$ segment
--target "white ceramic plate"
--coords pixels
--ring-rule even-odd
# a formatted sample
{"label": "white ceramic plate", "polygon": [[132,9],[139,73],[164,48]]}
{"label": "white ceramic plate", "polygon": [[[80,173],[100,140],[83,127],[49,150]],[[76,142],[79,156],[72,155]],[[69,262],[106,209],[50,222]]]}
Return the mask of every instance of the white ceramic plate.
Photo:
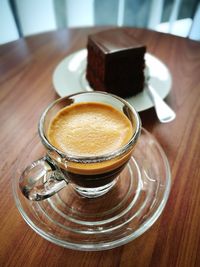
{"label": "white ceramic plate", "polygon": [[[92,91],[92,89],[89,85],[85,77],[85,73],[87,56],[87,49],[82,49],[68,56],[61,61],[57,66],[53,74],[53,84],[55,89],[59,96],[63,97],[64,96],[83,91]],[[150,77],[149,81],[150,85],[154,88],[161,97],[161,98],[165,98],[171,89],[172,81],[171,75],[166,65],[153,55],[146,53],[145,56],[146,66],[146,71]],[[145,89],[143,92],[131,97],[125,99],[135,107],[138,112],[145,110],[152,107],[153,105]]]}

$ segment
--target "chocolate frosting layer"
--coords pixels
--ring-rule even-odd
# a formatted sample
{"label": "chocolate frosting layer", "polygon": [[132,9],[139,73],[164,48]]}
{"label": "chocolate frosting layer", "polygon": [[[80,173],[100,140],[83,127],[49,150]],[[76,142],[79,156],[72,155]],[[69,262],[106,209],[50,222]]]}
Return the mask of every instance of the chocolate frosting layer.
{"label": "chocolate frosting layer", "polygon": [[91,41],[95,43],[104,53],[114,53],[116,52],[134,49],[134,50],[138,48],[139,49],[144,48],[145,50],[145,45],[141,44],[135,39],[131,36],[130,37],[127,33],[120,29],[115,29],[111,30],[108,30],[104,31],[91,35],[89,35],[89,42]]}

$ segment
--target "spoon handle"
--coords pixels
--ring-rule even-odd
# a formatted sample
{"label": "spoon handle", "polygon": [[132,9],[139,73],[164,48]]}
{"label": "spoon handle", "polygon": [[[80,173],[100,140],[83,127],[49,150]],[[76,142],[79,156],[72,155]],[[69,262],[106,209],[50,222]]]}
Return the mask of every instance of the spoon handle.
{"label": "spoon handle", "polygon": [[171,121],[175,119],[176,115],[174,111],[168,106],[158,94],[152,86],[147,83],[146,85],[147,91],[155,107],[156,113],[158,118],[160,122],[165,123],[171,122]]}

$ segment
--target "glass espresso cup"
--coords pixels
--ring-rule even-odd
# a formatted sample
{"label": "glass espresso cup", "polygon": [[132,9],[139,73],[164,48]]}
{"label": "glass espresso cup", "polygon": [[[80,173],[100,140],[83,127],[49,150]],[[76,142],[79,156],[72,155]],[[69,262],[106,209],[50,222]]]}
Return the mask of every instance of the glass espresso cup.
{"label": "glass espresso cup", "polygon": [[[70,184],[76,192],[85,197],[92,198],[98,197],[108,192],[113,187],[116,182],[117,178],[130,159],[133,150],[141,131],[141,122],[138,114],[132,106],[120,97],[103,92],[96,92],[84,92],[61,98],[49,105],[40,118],[38,130],[41,141],[46,150],[46,155],[42,158],[35,161],[23,171],[20,178],[19,185],[22,192],[28,199],[37,201],[45,199],[51,196]],[[106,104],[120,111],[127,117],[133,127],[134,130],[130,139],[123,147],[104,155],[94,156],[76,156],[65,153],[54,146],[53,146],[48,138],[47,131],[52,120],[60,110],[73,104],[83,103],[86,102],[90,102]]]}

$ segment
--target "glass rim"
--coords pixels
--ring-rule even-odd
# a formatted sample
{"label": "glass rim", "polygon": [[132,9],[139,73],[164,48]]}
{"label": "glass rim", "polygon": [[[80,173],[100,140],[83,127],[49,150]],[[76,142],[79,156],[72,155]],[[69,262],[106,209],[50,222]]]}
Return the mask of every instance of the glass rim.
{"label": "glass rim", "polygon": [[[62,97],[59,98],[54,101],[45,109],[40,118],[38,128],[39,135],[41,139],[44,146],[51,151],[53,151],[57,153],[61,158],[66,160],[69,161],[79,163],[96,163],[105,161],[113,159],[122,155],[129,151],[131,148],[136,142],[140,134],[142,126],[141,125],[141,121],[139,116],[137,112],[133,106],[132,106],[125,100],[120,97],[116,96],[116,95],[105,92],[97,91],[92,91],[90,92],[81,92]],[[68,153],[66,153],[60,150],[51,144],[47,138],[45,134],[43,125],[44,125],[45,118],[48,112],[58,103],[66,99],[69,99],[73,97],[78,95],[82,95],[83,94],[95,94],[99,95],[99,94],[108,96],[116,99],[121,102],[131,110],[131,111],[134,115],[136,122],[136,128],[130,140],[125,145],[118,149],[113,151],[113,152],[100,155],[96,156],[78,156]]]}

